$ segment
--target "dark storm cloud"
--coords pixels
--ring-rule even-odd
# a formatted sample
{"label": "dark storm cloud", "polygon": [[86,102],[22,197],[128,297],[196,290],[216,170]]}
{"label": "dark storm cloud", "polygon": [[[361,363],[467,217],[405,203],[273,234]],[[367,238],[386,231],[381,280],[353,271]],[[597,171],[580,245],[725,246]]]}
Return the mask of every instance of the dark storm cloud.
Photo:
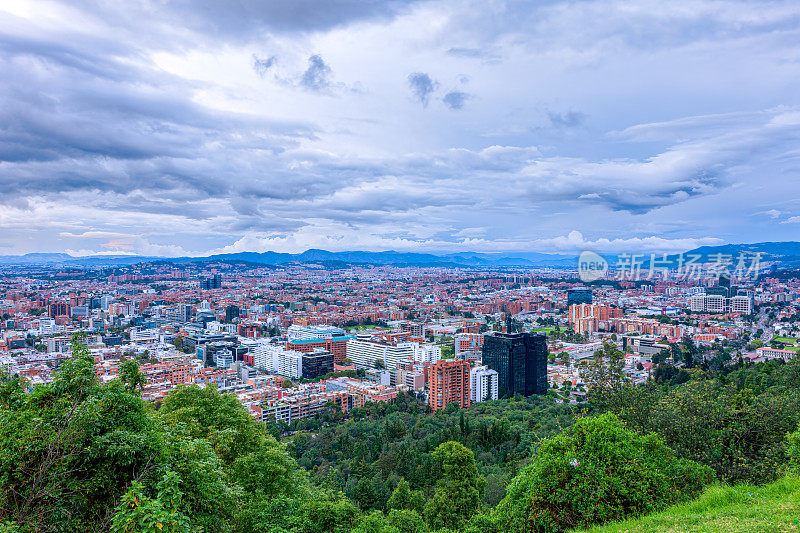
{"label": "dark storm cloud", "polygon": [[433,80],[427,73],[416,72],[408,75],[408,82],[414,97],[422,103],[423,107],[426,107],[428,103],[430,94],[434,92],[438,83]]}
{"label": "dark storm cloud", "polygon": [[442,99],[445,104],[452,110],[458,110],[462,109],[467,99],[469,99],[470,95],[464,92],[456,91],[451,91],[446,94]]}
{"label": "dark storm cloud", "polygon": [[[102,56],[103,42],[84,41],[80,50],[74,45],[0,35],[0,71],[15,74],[0,78],[0,180],[4,202],[24,203],[27,198],[79,192],[120,195],[125,208],[142,212],[173,214],[181,211],[191,218],[202,212],[192,201],[219,196],[235,196],[240,188],[252,188],[265,197],[282,197],[299,192],[322,194],[330,190],[330,181],[324,179],[312,184],[302,177],[294,181],[283,153],[298,146],[300,139],[315,139],[315,128],[308,123],[274,120],[212,110],[193,102],[187,95],[201,86],[116,54],[121,51],[112,45],[107,56]],[[182,200],[183,204],[164,205],[160,197]],[[139,191],[147,192],[139,199],[130,196]],[[263,171],[269,167],[274,180]]]}
{"label": "dark storm cloud", "polygon": [[313,91],[319,91],[327,89],[330,85],[331,68],[328,66],[320,55],[316,54],[308,57],[308,67],[301,77],[299,81],[300,86]]}

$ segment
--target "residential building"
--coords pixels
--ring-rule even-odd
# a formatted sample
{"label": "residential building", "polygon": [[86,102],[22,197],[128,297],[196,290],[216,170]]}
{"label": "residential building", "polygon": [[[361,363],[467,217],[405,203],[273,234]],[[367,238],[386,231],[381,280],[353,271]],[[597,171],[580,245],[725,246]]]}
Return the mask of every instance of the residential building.
{"label": "residential building", "polygon": [[498,375],[497,371],[490,369],[486,366],[476,366],[470,370],[470,398],[472,403],[490,400],[495,400],[499,398],[498,379]]}
{"label": "residential building", "polygon": [[443,409],[453,401],[463,408],[470,407],[470,364],[462,360],[450,360],[448,361],[440,361],[432,365],[429,370],[429,404],[434,412]]}

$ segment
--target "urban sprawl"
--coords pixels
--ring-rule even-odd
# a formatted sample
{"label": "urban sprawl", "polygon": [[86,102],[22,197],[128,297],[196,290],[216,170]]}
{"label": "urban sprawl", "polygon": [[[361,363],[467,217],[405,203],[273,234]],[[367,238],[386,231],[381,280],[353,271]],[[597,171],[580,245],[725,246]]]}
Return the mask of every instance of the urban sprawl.
{"label": "urban sprawl", "polygon": [[[603,279],[584,285],[570,269],[508,269],[501,271],[431,267],[288,265],[278,268],[223,262],[176,264],[153,263],[105,270],[60,270],[55,267],[8,267],[0,270],[0,366],[23,377],[30,388],[51,381],[55,369],[70,355],[73,334],[84,334],[100,381],[116,380],[122,360],[136,358],[145,379],[143,399],[159,402],[170,390],[183,385],[215,386],[221,391],[235,395],[256,419],[284,425],[286,432],[332,411],[347,412],[371,402],[392,402],[401,392],[420,395],[433,411],[516,395],[551,394],[559,403],[584,403],[586,392],[581,370],[611,346],[624,353],[624,372],[635,382],[645,383],[663,361],[679,368],[686,365],[727,365],[774,359],[792,359],[800,350],[796,322],[800,288],[796,280],[765,273],[755,279],[742,280],[726,275],[672,281],[668,272],[659,278],[643,281]],[[694,353],[695,361],[686,361],[686,353]]]}

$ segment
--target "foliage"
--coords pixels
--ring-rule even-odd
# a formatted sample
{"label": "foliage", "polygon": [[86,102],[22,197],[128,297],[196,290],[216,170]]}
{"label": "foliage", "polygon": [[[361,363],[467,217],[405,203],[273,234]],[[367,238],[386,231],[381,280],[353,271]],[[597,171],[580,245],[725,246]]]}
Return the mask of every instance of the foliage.
{"label": "foliage", "polygon": [[421,491],[411,490],[409,483],[401,479],[387,502],[387,508],[391,510],[410,510],[421,514],[425,502],[424,497]]}
{"label": "foliage", "polygon": [[231,464],[235,458],[245,455],[265,443],[268,438],[265,427],[257,422],[242,406],[235,396],[219,393],[215,386],[200,387],[195,385],[177,387],[165,397],[156,415],[157,419],[168,427],[175,428],[179,426],[191,437],[204,439],[209,441],[220,458],[227,464]]}
{"label": "foliage", "polygon": [[800,474],[800,428],[798,430],[788,435],[787,436],[787,446],[789,459],[788,464],[789,469],[796,474]]}
{"label": "foliage", "polygon": [[135,359],[132,358],[128,359],[123,359],[120,363],[118,377],[125,385],[130,390],[142,389],[146,383],[145,376],[140,372],[138,363]]}
{"label": "foliage", "polygon": [[487,480],[483,504],[494,506],[505,494],[505,487],[512,477],[526,464],[542,438],[554,435],[572,424],[575,416],[571,406],[555,405],[551,399],[538,397],[481,402],[467,409],[449,407],[434,414],[426,414],[424,405],[410,395],[400,395],[394,403],[369,404],[352,410],[350,422],[321,428],[313,437],[305,433],[294,434],[288,446],[300,465],[311,474],[312,483],[343,492],[359,503],[363,510],[384,509],[392,492],[403,478],[411,489],[431,498],[438,480],[432,453],[440,444],[449,441],[458,441],[473,452],[478,470]]}
{"label": "foliage", "polygon": [[543,444],[534,462],[512,481],[506,497],[497,508],[496,519],[503,532],[561,531],[653,511],[695,495],[714,476],[710,468],[679,458],[655,435],[641,436],[628,429],[612,413],[597,417],[580,419],[573,427]]}
{"label": "foliage", "polygon": [[623,369],[625,360],[623,353],[619,351],[613,343],[604,340],[603,348],[595,353],[595,357],[589,361],[587,366],[582,369],[580,374],[589,389],[588,396],[589,401],[601,410],[608,409],[616,409],[622,407],[627,399],[619,395],[619,391],[624,390],[630,383],[630,379]]}
{"label": "foliage", "polygon": [[186,531],[189,526],[189,519],[182,511],[183,504],[182,497],[179,487],[180,480],[174,472],[168,472],[160,482],[157,497],[151,498],[145,495],[145,487],[139,482],[134,482],[124,496],[114,515],[111,527],[111,531],[115,533],[176,533]]}
{"label": "foliage", "polygon": [[134,476],[146,478],[151,474],[153,462],[159,455],[160,438],[156,427],[148,417],[142,399],[131,394],[118,380],[102,387],[97,381],[92,359],[79,335],[73,341],[73,357],[62,364],[50,385],[37,386],[31,394],[24,394],[19,380],[6,379],[2,386],[4,404],[0,412],[0,519],[15,521],[20,526],[46,531],[73,531],[97,528],[97,524],[108,524],[115,505]]}
{"label": "foliage", "polygon": [[450,441],[439,445],[432,454],[437,466],[437,471],[441,471],[433,498],[425,504],[424,515],[433,528],[445,527],[459,531],[469,519],[475,514],[479,507],[483,490],[486,483],[484,478],[478,474],[473,453],[459,442]]}
{"label": "foliage", "polygon": [[236,531],[269,497],[303,499],[309,486],[294,461],[234,397],[219,395],[215,389],[202,390],[188,387],[167,395],[164,411],[155,416],[130,384],[118,379],[104,385],[97,382],[92,359],[80,335],[73,342],[73,356],[59,367],[52,382],[25,393],[25,383],[17,377],[0,377],[0,520],[24,531],[56,532],[100,530],[129,531]]}
{"label": "foliage", "polygon": [[729,482],[746,481],[761,483],[775,480],[788,460],[785,437],[800,421],[800,359],[785,364],[774,362],[738,367],[734,365],[712,379],[699,369],[688,370],[691,380],[678,386],[620,387],[614,401],[607,404],[610,409],[633,428],[643,433],[656,431],[680,456],[711,466],[719,479]]}

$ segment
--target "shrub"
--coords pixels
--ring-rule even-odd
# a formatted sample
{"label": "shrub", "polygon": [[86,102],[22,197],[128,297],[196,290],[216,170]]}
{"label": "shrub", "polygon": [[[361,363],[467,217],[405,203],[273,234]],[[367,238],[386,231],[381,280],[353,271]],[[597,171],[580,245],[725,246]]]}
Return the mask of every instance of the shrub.
{"label": "shrub", "polygon": [[569,430],[547,441],[542,445],[534,462],[517,476],[508,487],[508,494],[498,506],[495,517],[501,531],[512,532],[556,532],[577,527],[584,527],[630,516],[652,512],[675,502],[688,499],[696,495],[704,485],[713,479],[713,469],[689,460],[681,459],[654,434],[642,436],[626,428],[615,415],[608,413],[598,417],[581,419]]}
{"label": "shrub", "polygon": [[792,434],[787,435],[787,447],[789,458],[788,464],[789,470],[797,474],[800,474],[800,428]]}

